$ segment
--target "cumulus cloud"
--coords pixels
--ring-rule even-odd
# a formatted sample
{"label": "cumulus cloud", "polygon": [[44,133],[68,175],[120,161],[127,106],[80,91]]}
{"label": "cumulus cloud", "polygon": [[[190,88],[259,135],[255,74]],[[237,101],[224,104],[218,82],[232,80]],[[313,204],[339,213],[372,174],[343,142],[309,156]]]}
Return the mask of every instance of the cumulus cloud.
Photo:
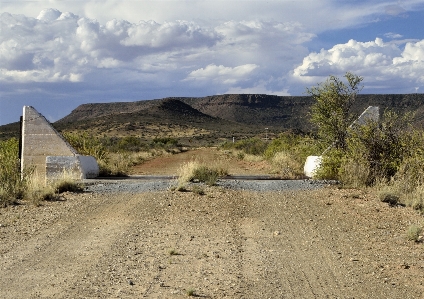
{"label": "cumulus cloud", "polygon": [[416,42],[407,42],[403,47],[394,43],[385,43],[382,39],[378,38],[374,41],[368,42],[359,42],[352,40],[345,44],[338,44],[328,50],[322,50],[318,53],[311,53],[303,59],[303,63],[294,69],[293,74],[293,78],[305,82],[310,82],[321,81],[330,74],[337,75],[342,75],[348,71],[364,76],[367,85],[377,89],[391,87],[399,86],[408,82],[413,82],[419,85],[424,83],[424,40]]}
{"label": "cumulus cloud", "polygon": [[131,26],[127,29],[128,37],[122,40],[121,43],[126,46],[142,46],[155,48],[176,47],[191,47],[212,46],[221,38],[218,34],[212,30],[202,28],[192,22],[181,21],[169,22],[163,24],[159,24],[153,21],[141,22]]}
{"label": "cumulus cloud", "polygon": [[186,80],[190,80],[203,81],[209,82],[213,81],[224,84],[234,84],[247,79],[250,75],[258,66],[254,64],[247,64],[232,68],[221,65],[209,65],[204,68],[192,71],[188,76]]}
{"label": "cumulus cloud", "polygon": [[0,15],[2,30],[0,37],[0,63],[3,69],[0,76],[0,80],[17,81],[53,82],[66,80],[73,81],[83,80],[84,75],[91,72],[97,68],[113,68],[127,66],[131,68],[130,64],[134,59],[157,52],[171,52],[182,48],[189,49],[213,46],[220,38],[219,34],[212,29],[202,28],[196,24],[182,21],[160,24],[153,22],[142,22],[135,24],[125,21],[112,20],[103,25],[95,20],[77,16],[71,13],[63,13],[55,9],[45,9],[39,13],[38,18],[33,18],[5,13]]}
{"label": "cumulus cloud", "polygon": [[[169,86],[178,82],[187,86],[213,86],[214,90],[221,93],[230,88],[248,89],[258,86],[258,82],[273,83],[278,82],[274,90],[284,90],[284,83],[281,79],[294,63],[307,54],[307,49],[303,44],[313,39],[315,34],[308,32],[299,22],[253,21],[230,21],[220,22],[212,27],[185,20],[159,23],[154,21],[141,21],[134,23],[124,20],[113,19],[102,24],[97,20],[79,16],[70,12],[62,12],[56,9],[43,9],[36,18],[6,13],[0,14],[0,20],[3,29],[0,36],[0,63],[1,67],[0,80],[10,82],[87,82],[94,85],[95,79],[101,77],[113,81],[110,85],[127,80],[131,82],[142,81],[159,86]],[[107,77],[107,71],[112,76]]]}
{"label": "cumulus cloud", "polygon": [[291,22],[300,22],[310,31],[316,33],[331,29],[345,28],[372,21],[382,15],[389,15],[393,16],[402,15],[405,10],[410,10],[423,4],[421,0],[404,0],[400,3],[396,0],[383,1],[379,0],[357,1],[324,0],[316,1],[305,0],[287,1],[239,0],[177,1],[152,0],[146,1],[131,1],[130,5],[127,1],[113,0],[58,1],[46,0],[29,1],[20,0],[2,2],[2,11],[36,17],[41,9],[54,5],[59,11],[71,11],[78,15],[98,20],[103,23],[113,19],[125,19],[134,24],[142,20],[154,20],[160,23],[164,23],[170,20],[178,20],[199,21],[212,27],[225,20],[243,21],[247,19],[263,20],[273,20]]}

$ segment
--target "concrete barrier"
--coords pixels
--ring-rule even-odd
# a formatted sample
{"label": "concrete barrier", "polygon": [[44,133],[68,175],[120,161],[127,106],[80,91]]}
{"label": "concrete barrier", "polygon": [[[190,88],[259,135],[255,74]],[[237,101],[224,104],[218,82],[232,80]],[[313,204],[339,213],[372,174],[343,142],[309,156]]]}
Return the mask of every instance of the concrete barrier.
{"label": "concrete barrier", "polygon": [[322,159],[322,156],[308,156],[304,166],[304,173],[306,177],[312,178],[314,177],[318,168],[320,167]]}
{"label": "concrete barrier", "polygon": [[60,133],[56,131],[43,115],[30,106],[24,106],[23,110],[21,140],[21,170],[30,167],[35,167],[35,172],[39,177],[42,180],[59,178],[59,173],[67,172],[71,177],[76,179],[91,178],[98,176],[99,170],[97,163],[94,157],[88,156],[81,156],[63,137]]}
{"label": "concrete barrier", "polygon": [[68,178],[78,180],[84,179],[93,178],[97,177],[99,172],[99,167],[94,157],[90,156],[85,156],[78,155],[74,156],[46,156],[46,181],[56,180],[64,178]]}

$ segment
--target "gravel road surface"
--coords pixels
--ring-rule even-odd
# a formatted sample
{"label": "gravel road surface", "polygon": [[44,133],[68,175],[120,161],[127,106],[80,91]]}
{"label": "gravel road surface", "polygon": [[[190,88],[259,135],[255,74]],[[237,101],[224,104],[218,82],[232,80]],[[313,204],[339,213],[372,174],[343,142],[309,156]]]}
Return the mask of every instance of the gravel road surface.
{"label": "gravel road surface", "polygon": [[94,181],[83,194],[64,193],[59,201],[44,202],[40,208],[24,202],[0,210],[0,298],[187,298],[190,291],[198,298],[395,298],[423,298],[424,266],[423,244],[406,240],[406,229],[413,223],[422,224],[424,219],[409,208],[392,207],[379,201],[373,192],[353,190],[341,190],[334,186],[325,186],[305,181],[220,181],[217,187],[204,187],[204,193],[171,191],[172,180],[158,180],[130,181]]}
{"label": "gravel road surface", "polygon": [[[158,176],[152,177],[145,176],[134,177],[115,179],[104,179],[86,180],[85,182],[87,185],[86,191],[91,192],[129,192],[135,193],[153,191],[163,191],[168,190],[173,186],[177,185],[176,179],[172,178],[171,176],[163,177]],[[261,179],[251,179],[255,176],[245,176],[244,179],[226,179],[218,180],[216,185],[227,189],[238,190],[261,191],[279,191],[312,190],[326,186],[333,182],[306,180],[283,180]]]}

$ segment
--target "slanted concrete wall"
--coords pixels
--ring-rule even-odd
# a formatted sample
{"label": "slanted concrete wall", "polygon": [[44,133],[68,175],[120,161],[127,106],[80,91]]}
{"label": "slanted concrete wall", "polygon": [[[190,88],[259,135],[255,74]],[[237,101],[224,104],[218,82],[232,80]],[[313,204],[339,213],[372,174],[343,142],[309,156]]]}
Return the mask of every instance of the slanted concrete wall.
{"label": "slanted concrete wall", "polygon": [[[56,176],[59,171],[75,169],[72,172],[75,178],[88,178],[98,176],[98,166],[93,157],[87,158],[83,158],[77,152],[51,125],[46,118],[30,106],[24,106],[23,111],[21,161],[21,169],[32,166],[36,166],[36,174],[44,181],[47,177],[52,178]],[[89,162],[89,166],[84,164]],[[97,166],[97,172],[94,170]],[[89,172],[85,172],[88,168]],[[54,164],[56,160],[57,165]]]}

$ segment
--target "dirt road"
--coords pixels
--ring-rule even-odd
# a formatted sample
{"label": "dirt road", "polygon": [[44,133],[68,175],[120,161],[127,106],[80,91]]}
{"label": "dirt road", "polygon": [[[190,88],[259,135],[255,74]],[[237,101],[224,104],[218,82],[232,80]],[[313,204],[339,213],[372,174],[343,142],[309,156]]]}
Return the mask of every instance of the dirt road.
{"label": "dirt road", "polygon": [[[218,187],[205,188],[205,196],[191,192],[162,191],[154,192],[64,194],[60,201],[44,202],[40,208],[24,202],[20,205],[0,209],[0,298],[186,298],[189,294],[201,298],[424,298],[424,245],[406,240],[406,230],[412,224],[424,225],[424,219],[409,208],[391,207],[379,201],[374,194],[355,190],[339,190],[335,186],[318,190],[259,192],[233,191]],[[184,161],[198,159],[208,164],[221,163],[228,165],[231,174],[266,173],[266,166],[261,162],[243,162],[220,152],[204,149],[154,160],[134,169],[136,174],[173,174]]]}
{"label": "dirt road", "polygon": [[359,191],[339,190],[335,188],[301,192],[254,192],[232,191],[213,187],[205,190],[205,195],[198,195],[192,192],[178,192],[168,191],[133,194],[64,194],[63,201],[47,202],[40,208],[25,204],[0,209],[0,298],[187,298],[188,291],[201,298],[423,298],[424,266],[423,244],[406,240],[406,230],[411,223],[423,223],[423,218],[408,208],[391,207],[378,201],[373,194]]}
{"label": "dirt road", "polygon": [[241,175],[252,174],[260,175],[267,174],[271,171],[271,166],[265,161],[249,161],[237,159],[235,156],[228,151],[224,151],[213,148],[199,148],[199,149],[187,151],[179,154],[166,156],[160,158],[147,161],[145,163],[135,166],[132,171],[133,174],[139,174],[143,175],[147,174],[152,175],[173,175],[178,174],[181,166],[184,162],[191,161],[197,161],[213,167],[220,167],[227,170],[231,174],[237,174]]}

